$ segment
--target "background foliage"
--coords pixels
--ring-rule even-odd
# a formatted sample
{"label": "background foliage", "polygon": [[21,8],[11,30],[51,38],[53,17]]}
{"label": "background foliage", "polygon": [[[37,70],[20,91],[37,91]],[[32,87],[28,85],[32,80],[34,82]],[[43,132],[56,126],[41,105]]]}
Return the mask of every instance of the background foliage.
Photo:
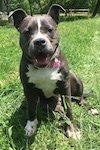
{"label": "background foliage", "polygon": [[93,10],[95,6],[96,2],[96,0],[0,0],[0,11],[4,11],[8,12],[17,8],[21,8],[20,7],[28,11],[29,13],[30,11],[30,10],[34,13],[43,13],[47,12],[48,9],[50,5],[54,3],[58,3],[62,5],[63,6],[65,6],[63,7],[67,9],[70,8],[90,8],[88,9]]}

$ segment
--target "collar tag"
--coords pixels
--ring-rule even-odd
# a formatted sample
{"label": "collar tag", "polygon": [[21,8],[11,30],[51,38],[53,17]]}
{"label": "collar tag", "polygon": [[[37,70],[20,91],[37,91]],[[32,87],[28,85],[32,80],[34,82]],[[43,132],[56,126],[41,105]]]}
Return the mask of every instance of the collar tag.
{"label": "collar tag", "polygon": [[59,68],[61,65],[61,61],[56,58],[55,58],[53,62],[52,63],[52,67],[55,68]]}

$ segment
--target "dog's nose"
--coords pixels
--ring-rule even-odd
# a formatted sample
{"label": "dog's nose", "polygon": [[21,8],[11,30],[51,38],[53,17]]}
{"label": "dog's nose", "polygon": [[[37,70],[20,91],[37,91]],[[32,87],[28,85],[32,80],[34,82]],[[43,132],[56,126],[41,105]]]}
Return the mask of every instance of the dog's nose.
{"label": "dog's nose", "polygon": [[37,46],[42,47],[40,46],[44,47],[46,44],[46,43],[45,39],[41,38],[39,38],[34,41],[34,45]]}

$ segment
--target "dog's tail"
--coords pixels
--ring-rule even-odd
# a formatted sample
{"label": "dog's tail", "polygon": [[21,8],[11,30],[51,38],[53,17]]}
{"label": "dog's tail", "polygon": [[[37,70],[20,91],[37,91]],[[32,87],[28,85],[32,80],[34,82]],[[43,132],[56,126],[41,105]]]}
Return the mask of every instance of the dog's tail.
{"label": "dog's tail", "polygon": [[71,99],[74,100],[80,101],[82,99],[86,99],[93,94],[93,92],[89,92],[87,93],[83,93],[83,95],[81,96],[73,96],[72,94]]}
{"label": "dog's tail", "polygon": [[76,102],[80,105],[82,105],[80,106],[86,105],[86,99],[92,95],[93,93],[93,91],[86,93],[84,93],[80,96],[71,96],[71,100],[74,102]]}
{"label": "dog's tail", "polygon": [[91,91],[87,93],[83,93],[83,99],[87,99],[89,97],[93,95],[93,91]]}

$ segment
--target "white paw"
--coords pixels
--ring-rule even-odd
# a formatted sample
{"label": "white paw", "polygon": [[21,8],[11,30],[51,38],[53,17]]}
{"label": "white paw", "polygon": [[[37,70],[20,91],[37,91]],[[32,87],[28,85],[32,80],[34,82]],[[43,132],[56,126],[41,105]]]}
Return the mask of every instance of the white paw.
{"label": "white paw", "polygon": [[81,133],[79,129],[75,129],[75,128],[71,126],[71,128],[69,127],[66,132],[68,138],[74,138],[72,139],[79,140],[81,137]]}
{"label": "white paw", "polygon": [[99,113],[97,109],[93,108],[91,108],[89,112],[93,115],[98,115]]}
{"label": "white paw", "polygon": [[37,119],[34,119],[34,121],[30,121],[28,120],[26,125],[25,128],[25,135],[30,137],[30,136],[34,135],[37,129],[38,121]]}

